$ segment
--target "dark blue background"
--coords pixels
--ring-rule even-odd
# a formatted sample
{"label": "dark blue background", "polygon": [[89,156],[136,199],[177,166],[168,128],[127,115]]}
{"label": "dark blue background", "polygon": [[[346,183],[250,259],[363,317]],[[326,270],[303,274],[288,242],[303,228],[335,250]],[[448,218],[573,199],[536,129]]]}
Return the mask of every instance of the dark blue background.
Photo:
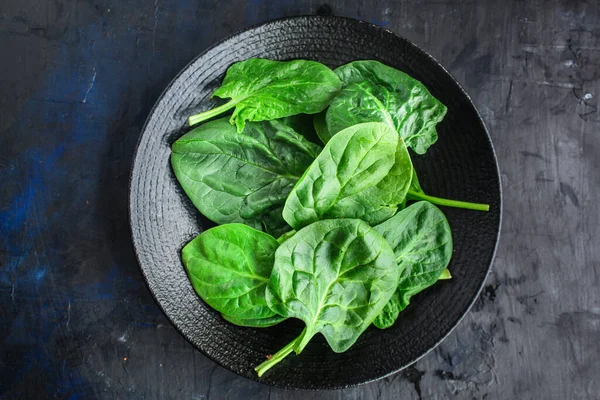
{"label": "dark blue background", "polygon": [[598,220],[600,127],[596,99],[600,94],[600,6],[583,1],[330,1],[334,14],[367,20],[406,36],[441,60],[472,95],[492,133],[501,165],[506,207],[501,244],[493,272],[477,305],[443,344],[407,370],[376,383],[342,391],[320,393],[283,391],[249,381],[215,365],[180,337],[159,310],[145,286],[132,252],[127,217],[127,193],[130,164],[136,141],[149,110],[169,81],[195,56],[216,41],[244,27],[278,17],[314,13],[322,3],[312,1],[90,0],[1,0],[0,15],[0,399],[51,398],[148,398],[153,399],[264,398],[592,398],[600,393],[600,318]]}

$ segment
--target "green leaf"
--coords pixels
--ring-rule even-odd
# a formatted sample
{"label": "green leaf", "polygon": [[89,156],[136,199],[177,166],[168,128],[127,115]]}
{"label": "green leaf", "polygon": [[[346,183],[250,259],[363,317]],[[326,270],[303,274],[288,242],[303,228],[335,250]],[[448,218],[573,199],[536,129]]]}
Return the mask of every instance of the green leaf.
{"label": "green leaf", "polygon": [[408,200],[409,193],[413,193],[422,194],[423,192],[422,190],[416,174],[416,170],[413,166],[413,169],[411,181],[407,195],[403,201],[399,206],[399,210],[402,210],[406,208]]}
{"label": "green leaf", "polygon": [[289,127],[277,120],[257,123],[248,123],[241,134],[223,118],[203,124],[180,138],[172,147],[171,163],[176,176],[185,192],[201,213],[217,224],[240,222],[258,229],[264,229],[275,236],[290,230],[281,215],[284,202],[294,185],[302,174],[319,153],[320,147],[308,141]]}
{"label": "green leaf", "polygon": [[262,328],[273,326],[287,319],[287,318],[277,315],[265,318],[253,319],[241,319],[234,317],[228,315],[222,314],[222,317],[227,321],[235,325],[247,327]]}
{"label": "green leaf", "polygon": [[338,133],[330,140],[316,159],[308,168],[290,193],[283,210],[283,218],[296,230],[318,220],[333,218],[360,218],[371,224],[377,224],[393,216],[405,196],[411,181],[412,165],[408,152],[403,142],[392,128],[382,123],[366,123],[353,126]]}
{"label": "green leaf", "polygon": [[222,98],[230,98],[229,102],[213,110],[190,117],[189,121],[191,126],[220,114],[230,109],[235,108],[229,121],[236,126],[238,131],[242,133],[246,121],[264,121],[303,113],[312,114],[323,111],[341,88],[341,81],[335,73],[323,64],[314,61],[298,60],[285,62],[254,58],[233,64],[228,70],[221,86],[212,95]]}
{"label": "green leaf", "polygon": [[424,192],[421,186],[416,173],[416,171],[413,167],[413,172],[411,182],[409,189],[412,193],[424,193]]}
{"label": "green leaf", "polygon": [[327,127],[326,118],[326,110],[314,115],[313,120],[313,125],[316,133],[320,140],[320,142],[325,144],[333,135],[331,135]]}
{"label": "green leaf", "polygon": [[268,306],[265,299],[265,291],[274,263],[274,254],[278,246],[277,241],[269,235],[242,224],[227,224],[212,228],[202,233],[184,247],[182,251],[182,258],[192,285],[199,296],[212,308],[236,320],[254,320],[270,318],[276,315]]}
{"label": "green leaf", "polygon": [[450,261],[453,248],[451,230],[447,220],[444,215],[436,206],[424,201],[413,204],[400,212],[392,218],[374,227],[392,246],[401,275],[397,290],[381,313],[374,321],[374,325],[382,329],[389,327],[395,322],[399,314],[409,303],[411,297],[429,287],[441,278]]}
{"label": "green leaf", "polygon": [[[279,119],[283,124],[291,128],[302,136],[309,141],[316,144],[322,144],[322,142],[318,136],[313,123],[313,115],[309,114],[299,114],[290,116]],[[316,115],[320,115],[320,113]]]}
{"label": "green leaf", "polygon": [[293,236],[280,245],[275,254],[275,264],[270,278],[266,294],[268,305],[279,315],[301,319],[307,325],[300,337],[269,360],[256,368],[261,375],[294,349],[299,354],[316,333],[321,332],[334,352],[342,352],[348,349],[381,311],[397,287],[400,270],[396,266],[393,250],[384,238],[363,221],[354,219],[337,219],[316,222],[300,230]]}
{"label": "green leaf", "polygon": [[318,129],[319,136],[326,141],[339,131],[356,124],[366,122],[383,122],[394,128],[404,140],[407,146],[422,155],[437,139],[436,125],[445,117],[447,109],[444,105],[431,95],[425,86],[405,73],[376,61],[355,61],[335,69],[342,82],[344,87],[331,103],[326,113],[326,130]]}

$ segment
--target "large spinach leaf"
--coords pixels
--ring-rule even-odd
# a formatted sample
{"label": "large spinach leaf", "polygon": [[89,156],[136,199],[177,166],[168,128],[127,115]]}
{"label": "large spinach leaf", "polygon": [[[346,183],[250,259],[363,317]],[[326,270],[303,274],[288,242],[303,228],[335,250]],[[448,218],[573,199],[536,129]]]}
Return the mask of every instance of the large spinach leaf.
{"label": "large spinach leaf", "polygon": [[325,65],[314,61],[302,60],[297,60],[285,62],[254,58],[233,64],[228,70],[221,86],[214,92],[213,96],[230,99],[227,103],[206,112],[189,117],[190,126],[207,120],[235,107],[229,122],[236,125],[239,132],[242,132],[246,121],[264,121],[302,113],[311,114],[319,112],[326,108],[341,87],[341,82],[337,75]]}
{"label": "large spinach leaf", "polygon": [[365,123],[353,126],[340,132],[329,141],[324,149],[306,171],[290,193],[283,210],[283,217],[293,228],[297,230],[317,220],[332,218],[360,218],[371,224],[377,224],[391,217],[397,211],[397,205],[403,201],[411,181],[412,171],[412,164],[406,147],[393,128],[381,123]]}
{"label": "large spinach leaf", "polygon": [[393,250],[385,239],[365,222],[354,219],[336,219],[316,222],[302,229],[280,245],[275,254],[275,262],[266,293],[267,301],[272,310],[285,317],[300,318],[307,326],[298,338],[255,369],[260,376],[293,350],[299,353],[316,333],[321,332],[334,352],[343,352],[351,346],[381,311],[397,288],[400,271],[396,265]]}
{"label": "large spinach leaf", "polygon": [[320,147],[308,141],[279,120],[256,123],[248,123],[242,133],[238,133],[235,128],[223,118],[202,125],[181,137],[172,147],[171,163],[176,176],[187,195],[198,209],[209,219],[219,224],[241,222],[258,229],[264,228],[276,236],[290,230],[281,215],[283,205],[289,193],[298,179],[319,153]]}
{"label": "large spinach leaf", "polygon": [[423,190],[417,177],[416,170],[413,169],[411,184],[407,193],[406,200],[417,200],[415,201],[423,200],[438,205],[480,211],[489,211],[489,204],[475,203],[448,199],[427,195]]}
{"label": "large spinach leaf", "polygon": [[317,134],[326,141],[338,132],[357,123],[377,121],[385,123],[394,128],[404,140],[407,146],[422,155],[437,139],[436,126],[446,114],[447,108],[432,95],[423,84],[405,73],[376,61],[355,61],[335,69],[344,86],[340,93],[334,98],[326,112],[326,125],[317,124]]}
{"label": "large spinach leaf", "polygon": [[443,277],[447,280],[446,268],[451,259],[453,247],[450,227],[443,213],[435,206],[428,202],[422,201],[411,205],[390,219],[374,227],[392,245],[400,274],[400,281],[396,291],[381,313],[374,321],[374,325],[382,329],[393,325],[399,314],[409,303],[411,297],[434,284],[437,280]]}
{"label": "large spinach leaf", "polygon": [[211,307],[234,320],[261,320],[277,316],[266,304],[265,291],[274,263],[274,254],[278,246],[277,241],[269,235],[242,224],[227,224],[212,228],[202,233],[184,247],[182,251],[182,258],[192,285],[199,296]]}

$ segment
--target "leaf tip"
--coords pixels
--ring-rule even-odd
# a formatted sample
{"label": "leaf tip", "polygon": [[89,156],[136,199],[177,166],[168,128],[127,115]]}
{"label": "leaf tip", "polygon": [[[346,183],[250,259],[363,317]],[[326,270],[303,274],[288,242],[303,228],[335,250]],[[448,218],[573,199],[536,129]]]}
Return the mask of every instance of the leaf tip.
{"label": "leaf tip", "polygon": [[446,268],[441,274],[439,278],[437,279],[443,280],[447,280],[452,279],[452,276],[450,271]]}

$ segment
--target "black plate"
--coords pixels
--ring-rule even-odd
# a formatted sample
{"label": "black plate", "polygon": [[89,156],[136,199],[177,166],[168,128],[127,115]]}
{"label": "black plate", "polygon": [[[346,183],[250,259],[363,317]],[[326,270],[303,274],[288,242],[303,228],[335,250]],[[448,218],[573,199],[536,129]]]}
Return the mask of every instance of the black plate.
{"label": "black plate", "polygon": [[[139,141],[133,165],[130,186],[130,220],[134,245],[143,274],[154,297],[173,325],[195,346],[214,361],[240,375],[272,385],[289,388],[330,389],[347,387],[371,381],[396,372],[412,363],[436,346],[458,323],[476,299],[488,272],[495,252],[501,217],[501,194],[498,170],[493,147],[482,120],[466,93],[441,65],[415,45],[391,32],[368,23],[345,18],[309,16],[276,20],[238,33],[212,47],[189,64],[167,88],[150,114]],[[193,206],[179,187],[169,163],[170,144],[185,132],[187,116],[215,105],[208,97],[219,84],[229,64],[253,57],[282,60],[307,59],[319,61],[333,67],[358,59],[374,59],[402,70],[424,83],[432,93],[448,107],[448,114],[438,128],[439,140],[424,156],[413,157],[422,185],[431,195],[488,203],[492,206],[489,213],[444,208],[453,230],[454,253],[450,267],[454,279],[441,282],[415,298],[392,328],[385,330],[370,327],[346,353],[337,354],[330,350],[321,335],[317,335],[300,356],[291,355],[259,379],[252,368],[300,334],[302,324],[292,320],[268,329],[254,329],[238,327],[226,322],[197,297],[186,275],[180,257],[180,251],[185,244],[203,230],[213,226]]]}

